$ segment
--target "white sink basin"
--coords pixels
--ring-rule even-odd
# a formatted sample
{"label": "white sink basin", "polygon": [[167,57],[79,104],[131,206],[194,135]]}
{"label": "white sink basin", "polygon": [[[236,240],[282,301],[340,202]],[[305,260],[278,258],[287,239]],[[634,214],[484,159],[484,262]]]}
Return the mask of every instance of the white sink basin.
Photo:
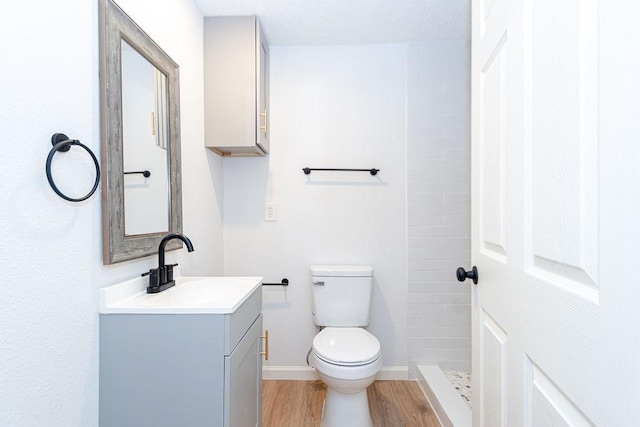
{"label": "white sink basin", "polygon": [[177,278],[175,286],[159,293],[153,294],[147,294],[146,289],[148,278],[142,277],[101,289],[100,294],[100,312],[104,314],[115,313],[164,314],[199,313],[214,313],[223,314],[232,313],[262,284],[262,278],[258,277],[191,277],[183,276]]}

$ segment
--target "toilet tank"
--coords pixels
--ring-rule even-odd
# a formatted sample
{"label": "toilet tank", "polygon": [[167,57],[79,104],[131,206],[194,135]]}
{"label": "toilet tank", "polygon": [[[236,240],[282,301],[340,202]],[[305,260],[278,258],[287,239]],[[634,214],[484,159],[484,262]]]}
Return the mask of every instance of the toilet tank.
{"label": "toilet tank", "polygon": [[313,315],[314,323],[319,326],[338,327],[363,327],[369,324],[371,305],[373,267],[366,265],[313,265],[311,269],[313,292]]}

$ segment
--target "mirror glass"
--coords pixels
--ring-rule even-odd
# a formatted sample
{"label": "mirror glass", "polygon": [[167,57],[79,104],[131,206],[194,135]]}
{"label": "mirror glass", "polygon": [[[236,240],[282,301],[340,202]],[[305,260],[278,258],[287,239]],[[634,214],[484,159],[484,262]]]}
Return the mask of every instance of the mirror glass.
{"label": "mirror glass", "polygon": [[122,122],[124,182],[124,202],[125,236],[169,231],[169,183],[167,111],[167,77],[124,40],[121,41],[122,63],[121,77],[122,85]]}
{"label": "mirror glass", "polygon": [[[168,233],[182,233],[179,80],[179,69],[176,63],[123,11],[112,0],[100,0],[100,68],[103,207],[103,258],[105,265],[158,253],[159,241]],[[182,245],[181,240],[173,239],[165,249],[179,249]]]}

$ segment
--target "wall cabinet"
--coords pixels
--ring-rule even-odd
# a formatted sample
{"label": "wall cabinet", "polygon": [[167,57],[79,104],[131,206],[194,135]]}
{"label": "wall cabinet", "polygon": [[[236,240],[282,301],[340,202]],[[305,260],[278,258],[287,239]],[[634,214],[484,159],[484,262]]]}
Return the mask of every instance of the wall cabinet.
{"label": "wall cabinet", "polygon": [[253,427],[261,425],[261,401],[262,357],[261,353],[262,307],[260,287],[232,314],[100,314],[100,380],[99,384],[100,414],[100,426],[196,426]]}
{"label": "wall cabinet", "polygon": [[254,16],[240,16],[238,17],[205,17],[204,22],[204,79],[205,101],[205,146],[222,155],[265,156],[269,151],[269,49],[258,19]]}

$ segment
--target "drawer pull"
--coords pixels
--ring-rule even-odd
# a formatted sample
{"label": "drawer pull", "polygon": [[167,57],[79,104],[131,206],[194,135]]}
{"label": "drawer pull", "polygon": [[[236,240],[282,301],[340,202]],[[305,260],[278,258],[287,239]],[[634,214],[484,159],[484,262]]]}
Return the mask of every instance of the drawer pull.
{"label": "drawer pull", "polygon": [[265,340],[264,351],[260,352],[260,354],[265,356],[265,360],[268,360],[269,358],[269,331],[267,330],[265,330],[265,335],[261,336],[261,338]]}

